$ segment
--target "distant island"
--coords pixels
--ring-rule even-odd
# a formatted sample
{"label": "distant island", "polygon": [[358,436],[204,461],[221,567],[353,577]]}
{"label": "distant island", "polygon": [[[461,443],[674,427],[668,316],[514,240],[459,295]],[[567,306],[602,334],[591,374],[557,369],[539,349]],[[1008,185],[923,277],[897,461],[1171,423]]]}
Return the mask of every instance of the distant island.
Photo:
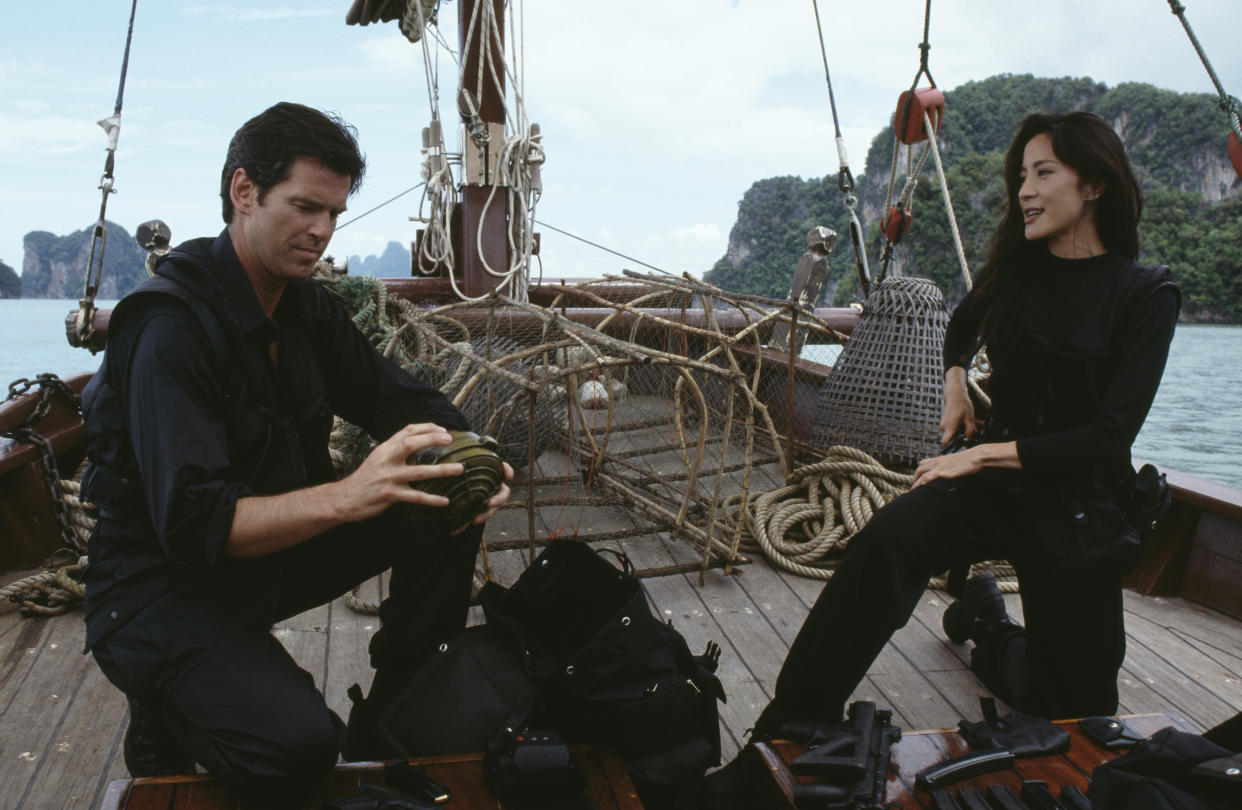
{"label": "distant island", "polygon": [[[1110,122],[1123,139],[1144,190],[1145,206],[1140,232],[1143,262],[1169,265],[1184,294],[1182,319],[1195,322],[1242,323],[1242,186],[1225,151],[1228,128],[1214,95],[1176,93],[1144,84],[1126,83],[1111,89],[1088,78],[1047,79],[1024,75],[1003,75],[965,84],[946,94],[946,113],[939,140],[948,185],[969,264],[975,273],[982,266],[988,241],[1004,201],[1002,157],[1022,117],[1033,111],[1090,110]],[[832,227],[841,235],[840,245],[830,259],[831,273],[823,301],[842,306],[860,298],[848,232],[846,211],[835,172],[822,178],[777,177],[756,181],[739,203],[739,216],[731,231],[727,252],[704,277],[724,289],[784,299],[809,229],[817,224]],[[938,283],[952,307],[965,291],[933,161],[928,160],[914,197],[912,229],[897,247],[895,267],[902,274],[929,277]],[[857,177],[860,216],[868,232],[868,259],[877,265],[878,226],[889,180],[894,140],[891,125],[874,137],[862,175]],[[824,164],[836,165],[831,144],[823,144]]]}
{"label": "distant island", "polygon": [[[29,298],[76,299],[83,294],[90,253],[93,225],[65,236],[58,236],[46,231],[36,231],[26,234],[23,241],[24,253],[20,278],[13,268],[0,261],[0,298]],[[98,296],[103,299],[119,299],[146,277],[145,252],[124,227],[108,221],[106,246]],[[409,276],[411,264],[410,252],[397,241],[390,241],[381,256],[371,255],[364,259],[354,255],[347,260],[351,274],[390,277]]]}

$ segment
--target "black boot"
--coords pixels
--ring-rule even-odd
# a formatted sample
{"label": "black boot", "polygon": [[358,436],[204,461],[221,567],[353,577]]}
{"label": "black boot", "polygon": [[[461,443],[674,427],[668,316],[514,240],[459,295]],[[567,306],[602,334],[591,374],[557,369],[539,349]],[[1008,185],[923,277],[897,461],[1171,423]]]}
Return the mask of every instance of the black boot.
{"label": "black boot", "polygon": [[986,571],[967,580],[964,586],[962,597],[948,606],[943,614],[942,625],[946,635],[953,643],[962,644],[968,640],[977,638],[984,628],[997,625],[1008,620],[1003,598],[992,574]]}
{"label": "black boot", "polygon": [[705,777],[701,805],[701,810],[751,810],[755,805],[755,794],[756,774],[744,758],[744,752],[739,752],[730,762]]}
{"label": "black boot", "polygon": [[151,700],[129,697],[129,723],[123,742],[123,756],[127,769],[132,777],[146,777],[195,773],[195,761],[180,745],[173,736],[164,717],[162,708]]}

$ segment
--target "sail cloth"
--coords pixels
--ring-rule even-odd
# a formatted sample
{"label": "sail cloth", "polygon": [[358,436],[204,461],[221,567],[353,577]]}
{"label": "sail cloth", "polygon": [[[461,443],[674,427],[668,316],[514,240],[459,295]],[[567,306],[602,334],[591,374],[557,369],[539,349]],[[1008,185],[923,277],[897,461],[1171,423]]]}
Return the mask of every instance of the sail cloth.
{"label": "sail cloth", "polygon": [[860,321],[837,361],[816,405],[811,444],[820,453],[835,445],[846,445],[863,451],[887,466],[914,467],[920,459],[939,454],[939,415],[944,391],[942,347],[948,318],[943,296],[932,280],[896,276],[879,282],[867,301]]}

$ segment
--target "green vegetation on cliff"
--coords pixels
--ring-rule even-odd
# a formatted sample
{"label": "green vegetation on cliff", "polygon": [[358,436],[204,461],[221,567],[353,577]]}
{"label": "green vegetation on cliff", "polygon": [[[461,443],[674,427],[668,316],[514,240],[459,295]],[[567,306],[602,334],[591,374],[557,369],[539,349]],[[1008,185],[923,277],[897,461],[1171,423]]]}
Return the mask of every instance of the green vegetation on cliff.
{"label": "green vegetation on cliff", "polygon": [[12,268],[0,260],[0,299],[15,298],[20,298],[21,288],[21,279]]}
{"label": "green vegetation on cliff", "polygon": [[[1242,201],[1224,147],[1228,130],[1212,95],[1181,94],[1131,82],[1111,89],[1086,78],[1047,79],[1006,75],[968,83],[947,93],[947,110],[940,142],[947,180],[969,265],[975,272],[982,266],[989,237],[1005,204],[1002,174],[1003,155],[1021,119],[1031,111],[1094,111],[1114,126],[1125,143],[1147,198],[1140,231],[1143,262],[1169,264],[1184,293],[1183,316],[1192,320],[1242,322]],[[841,194],[837,191],[835,174],[822,179],[773,178],[757,182],[742,199],[727,253],[704,277],[725,289],[784,298],[808,228],[822,223],[841,234],[824,300],[839,305],[859,299]],[[940,285],[952,306],[965,292],[937,177],[930,159],[914,195],[914,228],[896,249],[903,274],[930,277]],[[874,138],[858,190],[873,272],[878,268],[878,222],[885,196],[893,150],[891,126]]]}
{"label": "green vegetation on cliff", "polygon": [[[43,298],[74,299],[82,296],[89,264],[93,230],[92,226],[62,237],[43,231],[30,232],[24,237],[25,259],[23,266],[21,289],[23,298]],[[107,222],[103,264],[99,282],[98,296],[103,299],[119,299],[146,277],[145,252],[125,229],[115,223]]]}

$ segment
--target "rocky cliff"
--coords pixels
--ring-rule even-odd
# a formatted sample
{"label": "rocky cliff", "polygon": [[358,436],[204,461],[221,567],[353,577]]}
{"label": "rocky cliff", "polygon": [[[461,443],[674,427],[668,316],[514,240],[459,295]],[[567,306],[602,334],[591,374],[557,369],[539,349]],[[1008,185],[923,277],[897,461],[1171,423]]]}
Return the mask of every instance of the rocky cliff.
{"label": "rocky cliff", "polygon": [[0,260],[0,299],[16,298],[20,298],[21,288],[21,279],[12,268]]}
{"label": "rocky cliff", "polygon": [[357,275],[380,277],[409,277],[411,273],[411,255],[409,250],[397,241],[390,241],[387,245],[385,251],[379,256],[372,255],[364,259],[356,255],[350,256],[348,262],[349,271],[351,275]]}
{"label": "rocky cliff", "polygon": [[[93,225],[80,231],[61,237],[45,231],[29,232],[23,239],[24,252],[21,281],[21,298],[77,299],[83,295],[91,248]],[[103,264],[97,296],[102,299],[118,299],[146,277],[144,262],[146,254],[125,229],[114,223],[108,222]]]}

